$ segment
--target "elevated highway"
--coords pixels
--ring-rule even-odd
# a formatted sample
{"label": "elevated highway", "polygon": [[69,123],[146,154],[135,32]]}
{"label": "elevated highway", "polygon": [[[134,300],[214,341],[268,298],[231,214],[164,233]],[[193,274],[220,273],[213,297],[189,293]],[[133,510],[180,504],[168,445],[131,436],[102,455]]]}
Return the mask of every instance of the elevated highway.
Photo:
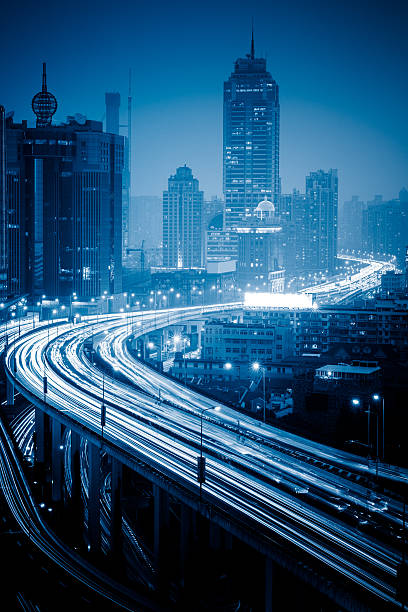
{"label": "elevated highway", "polygon": [[[362,588],[385,605],[396,604],[396,575],[401,556],[396,539],[403,523],[401,502],[373,494],[368,495],[364,479],[373,477],[375,468],[355,456],[297,437],[238,414],[227,406],[219,405],[215,411],[214,402],[147,368],[133,359],[126,350],[126,337],[216,312],[231,312],[242,305],[231,304],[138,313],[123,317],[119,316],[96,317],[76,326],[60,322],[58,328],[34,330],[17,339],[7,352],[6,365],[8,381],[39,408],[99,447],[103,444],[109,453],[179,496],[186,503],[211,516],[240,537],[245,537],[267,555],[298,555],[312,559]],[[84,353],[84,341],[93,336],[101,357],[117,373],[114,378],[89,362]],[[199,452],[201,418],[204,422],[203,450],[207,458],[207,477],[200,499],[196,476],[197,456]],[[371,535],[355,529],[352,521],[373,520],[374,515],[377,524],[395,534],[395,540]],[[403,470],[380,464],[379,476],[407,483],[408,474]],[[102,441],[101,434],[101,403],[106,404],[106,420]]]}

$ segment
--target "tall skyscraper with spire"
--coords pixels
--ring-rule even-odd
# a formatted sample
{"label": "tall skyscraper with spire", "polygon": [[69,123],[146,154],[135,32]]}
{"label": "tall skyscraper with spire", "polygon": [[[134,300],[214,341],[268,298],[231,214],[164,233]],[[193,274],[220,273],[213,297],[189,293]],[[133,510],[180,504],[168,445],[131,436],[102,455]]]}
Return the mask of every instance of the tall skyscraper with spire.
{"label": "tall skyscraper with spire", "polygon": [[224,123],[223,146],[223,187],[226,205],[225,216],[225,226],[227,230],[242,225],[242,219],[254,209],[265,196],[277,206],[280,192],[279,163],[279,128],[280,120],[279,87],[266,68],[266,59],[255,57],[254,35],[252,28],[251,51],[244,57],[236,60],[234,70],[229,79],[224,84]]}

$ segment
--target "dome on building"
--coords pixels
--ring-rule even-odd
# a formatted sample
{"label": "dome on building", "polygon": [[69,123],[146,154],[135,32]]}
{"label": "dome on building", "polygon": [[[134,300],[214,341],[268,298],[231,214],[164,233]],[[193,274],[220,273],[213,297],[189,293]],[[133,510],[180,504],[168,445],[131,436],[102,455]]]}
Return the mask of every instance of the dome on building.
{"label": "dome on building", "polygon": [[264,199],[264,200],[260,201],[254,211],[255,215],[262,219],[262,218],[266,218],[274,216],[275,212],[275,207],[273,203],[267,199],[266,195]]}

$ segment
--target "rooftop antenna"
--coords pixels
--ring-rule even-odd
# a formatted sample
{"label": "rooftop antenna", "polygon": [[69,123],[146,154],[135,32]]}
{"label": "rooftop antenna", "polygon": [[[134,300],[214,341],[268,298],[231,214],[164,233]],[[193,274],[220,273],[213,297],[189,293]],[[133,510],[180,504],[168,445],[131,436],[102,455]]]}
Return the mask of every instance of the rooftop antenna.
{"label": "rooftop antenna", "polygon": [[251,59],[254,60],[255,56],[254,38],[254,21],[252,16],[252,28],[251,45]]}
{"label": "rooftop antenna", "polygon": [[51,123],[52,117],[55,113],[57,109],[57,101],[54,95],[47,91],[46,74],[46,62],[43,63],[42,84],[42,91],[35,95],[32,100],[32,108],[37,118],[36,123],[36,127],[48,127]]}

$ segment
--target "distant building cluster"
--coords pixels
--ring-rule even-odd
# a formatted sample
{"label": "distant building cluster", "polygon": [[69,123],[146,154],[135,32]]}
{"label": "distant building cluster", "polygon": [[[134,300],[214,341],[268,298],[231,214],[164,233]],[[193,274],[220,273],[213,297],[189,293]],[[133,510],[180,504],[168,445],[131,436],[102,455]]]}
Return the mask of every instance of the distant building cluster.
{"label": "distant building cluster", "polygon": [[[169,190],[163,193],[163,264],[185,269],[189,249],[194,248],[196,261],[201,257],[201,267],[211,262],[233,261],[236,268],[236,282],[239,290],[283,292],[290,279],[305,273],[320,273],[333,274],[337,265],[337,235],[338,179],[336,170],[311,172],[306,178],[305,194],[281,195],[279,167],[280,112],[279,86],[267,70],[265,58],[256,58],[253,37],[250,53],[243,58],[236,59],[233,73],[224,84],[223,153],[223,188],[224,202],[219,204],[216,214],[200,227],[200,220],[196,214],[198,196],[186,193],[194,187],[185,183],[184,174],[189,171],[188,180],[192,180],[191,169],[179,168],[175,176],[169,179]],[[190,198],[192,205],[189,215],[185,198]]]}
{"label": "distant building cluster", "polygon": [[[206,198],[192,169],[185,165],[176,168],[162,196],[131,195],[131,93],[129,88],[127,125],[120,123],[121,95],[115,91],[105,93],[106,126],[78,114],[57,125],[51,123],[58,106],[55,96],[48,91],[44,64],[41,90],[33,97],[32,108],[36,118],[36,127],[29,127],[26,120],[15,124],[12,114],[0,106],[0,291],[2,299],[28,294],[54,299],[74,295],[83,300],[97,299],[137,288],[141,297],[154,290],[173,273],[174,282],[168,281],[169,288],[178,284],[182,303],[192,303],[193,288],[205,280],[201,295],[213,301],[235,298],[247,291],[279,293],[302,288],[301,280],[312,284],[335,273],[339,265],[337,250],[388,258],[394,256],[399,266],[403,268],[408,238],[408,193],[404,188],[396,200],[384,201],[380,195],[370,202],[363,202],[356,196],[339,206],[337,169],[311,171],[306,177],[303,192],[281,193],[280,168],[280,113],[279,86],[267,69],[266,59],[256,57],[253,35],[250,52],[235,62],[233,71],[224,84],[223,119],[223,198]],[[382,291],[382,296],[395,294],[399,280],[389,275]],[[127,128],[127,136],[120,135],[121,128]]]}

